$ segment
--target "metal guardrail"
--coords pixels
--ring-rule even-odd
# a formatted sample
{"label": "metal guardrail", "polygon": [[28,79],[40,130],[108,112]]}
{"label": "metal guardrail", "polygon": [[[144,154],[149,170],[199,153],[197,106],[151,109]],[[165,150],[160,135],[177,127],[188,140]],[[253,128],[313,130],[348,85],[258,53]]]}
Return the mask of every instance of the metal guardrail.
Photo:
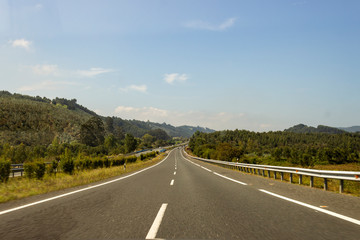
{"label": "metal guardrail", "polygon": [[[15,177],[15,173],[18,172],[20,172],[20,176],[23,176],[24,170],[23,163],[19,163],[21,164],[11,164],[10,175],[12,175],[12,177]],[[51,162],[45,162],[45,164],[51,164]]]}
{"label": "metal guardrail", "polygon": [[314,177],[320,178],[324,178],[324,189],[327,190],[328,186],[327,179],[336,179],[340,180],[339,191],[341,194],[344,189],[344,180],[356,181],[360,181],[360,172],[348,171],[317,170],[313,169],[298,168],[292,167],[288,167],[265,165],[250,164],[231,162],[223,161],[207,159],[191,156],[184,150],[184,152],[188,157],[202,161],[207,162],[214,163],[219,165],[223,165],[239,169],[239,170],[244,172],[256,174],[264,176],[264,178],[266,174],[269,178],[272,171],[275,179],[277,179],[277,173],[280,173],[281,180],[285,179],[284,178],[284,173],[289,173],[289,180],[291,184],[293,181],[293,174],[299,175],[299,184],[302,184],[302,176],[310,176],[310,187],[314,187]]}

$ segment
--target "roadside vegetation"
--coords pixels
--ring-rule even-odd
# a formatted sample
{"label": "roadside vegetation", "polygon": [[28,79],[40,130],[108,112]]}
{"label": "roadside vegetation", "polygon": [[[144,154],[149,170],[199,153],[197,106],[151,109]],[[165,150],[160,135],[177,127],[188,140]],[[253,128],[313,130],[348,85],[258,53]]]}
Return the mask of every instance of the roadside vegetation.
{"label": "roadside vegetation", "polygon": [[[220,131],[212,133],[204,133],[196,132],[190,140],[189,145],[188,152],[195,156],[203,158],[244,163],[309,168],[323,170],[350,171],[360,171],[360,133],[340,133],[336,134],[324,133],[311,133],[277,132],[258,133],[242,130],[236,130],[234,131]],[[350,181],[344,181],[344,191],[360,197],[360,182]],[[339,180],[332,180],[328,179],[328,189],[334,191],[338,191],[339,187]],[[323,188],[323,182],[322,178],[315,178],[314,187]],[[303,179],[303,185],[309,185],[310,180],[304,176]],[[289,174],[284,174],[284,180],[289,181]],[[298,176],[294,176],[293,182],[298,182]]]}
{"label": "roadside vegetation", "polygon": [[[124,158],[125,157],[93,158],[77,159],[73,161],[74,168],[72,168],[72,171],[66,172],[58,165],[55,169],[53,164],[46,165],[46,170],[40,179],[36,174],[30,177],[29,172],[25,172],[25,177],[8,178],[7,183],[0,183],[0,203],[23,198],[31,196],[78,186],[95,182],[117,176],[150,166],[162,160],[167,154],[165,153],[159,154],[155,152],[141,155],[138,158],[133,156]],[[0,167],[2,161],[0,161]],[[126,162],[126,168],[124,165]]]}
{"label": "roadside vegetation", "polygon": [[325,133],[307,133],[275,132],[259,133],[242,130],[237,130],[233,131],[221,131],[207,134],[205,133],[196,132],[190,140],[189,145],[192,152],[197,156],[210,159],[216,159],[226,161],[238,161],[246,163],[291,166],[312,167],[316,165],[324,165],[355,164],[360,164],[360,133],[354,133],[331,134]]}

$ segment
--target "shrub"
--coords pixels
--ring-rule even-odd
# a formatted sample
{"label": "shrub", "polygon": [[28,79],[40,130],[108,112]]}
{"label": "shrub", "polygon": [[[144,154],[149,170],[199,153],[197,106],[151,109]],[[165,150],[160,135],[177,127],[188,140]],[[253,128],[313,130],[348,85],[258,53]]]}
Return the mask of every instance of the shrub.
{"label": "shrub", "polygon": [[149,159],[155,157],[157,157],[155,156],[159,153],[155,152],[149,152],[151,153],[141,154],[140,156],[140,160],[143,161],[147,159]]}
{"label": "shrub", "polygon": [[91,159],[87,158],[84,160],[84,169],[91,169],[92,165],[93,164]]}
{"label": "shrub", "polygon": [[10,161],[2,160],[0,160],[0,182],[6,182],[8,181],[11,170],[11,166]]}
{"label": "shrub", "polygon": [[61,157],[61,161],[60,162],[61,168],[63,172],[69,174],[73,174],[75,166],[73,158],[71,156],[70,152],[68,148],[66,148],[65,151],[64,155]]}
{"label": "shrub", "polygon": [[34,162],[35,168],[34,167],[35,177],[38,179],[42,179],[44,177],[45,173],[46,167],[44,162],[36,162],[35,164]]}
{"label": "shrub", "polygon": [[83,170],[83,164],[84,166],[83,160],[76,160],[75,162],[74,160],[74,165],[75,169],[79,171],[82,170]]}
{"label": "shrub", "polygon": [[35,176],[35,166],[33,162],[26,162],[26,164],[25,162],[23,166],[24,168],[25,176],[30,179],[30,178],[34,178]]}
{"label": "shrub", "polygon": [[107,168],[109,168],[111,165],[111,161],[107,158],[106,157],[103,161],[104,166]]}
{"label": "shrub", "polygon": [[129,156],[131,157],[127,157],[126,160],[128,163],[135,162],[136,162],[137,158],[136,156]]}
{"label": "shrub", "polygon": [[121,158],[115,159],[113,159],[112,164],[114,166],[119,166],[124,165],[125,161],[125,160],[122,156]]}
{"label": "shrub", "polygon": [[95,169],[99,168],[103,168],[104,163],[102,159],[94,159],[93,162],[93,168]]}
{"label": "shrub", "polygon": [[54,160],[50,163],[52,164],[49,164],[47,168],[48,170],[48,174],[56,174],[58,166],[58,161]]}
{"label": "shrub", "polygon": [[26,162],[25,164],[24,162],[24,166],[25,176],[28,178],[34,178],[41,179],[44,177],[46,168],[44,162]]}

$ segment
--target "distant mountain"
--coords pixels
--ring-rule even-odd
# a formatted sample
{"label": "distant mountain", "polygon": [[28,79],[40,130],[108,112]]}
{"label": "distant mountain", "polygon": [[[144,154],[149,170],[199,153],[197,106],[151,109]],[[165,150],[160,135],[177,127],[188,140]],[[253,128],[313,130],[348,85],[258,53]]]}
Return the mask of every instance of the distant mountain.
{"label": "distant mountain", "polygon": [[134,120],[126,120],[116,117],[105,117],[97,115],[96,113],[78,104],[75,98],[70,100],[62,98],[56,98],[52,100],[44,97],[35,97],[18,94],[12,94],[6,91],[0,91],[0,143],[18,144],[23,143],[27,145],[46,145],[51,143],[55,136],[62,142],[80,141],[80,127],[93,116],[102,118],[107,133],[112,133],[118,136],[124,136],[127,132],[137,137],[141,137],[146,134],[159,134],[158,129],[164,130],[169,137],[180,137],[189,138],[197,131],[209,133],[215,131],[207,128],[186,126],[177,127],[164,123],[157,123]]}
{"label": "distant mountain", "polygon": [[358,132],[360,132],[360,126],[354,126],[350,127],[339,127],[339,129],[349,132],[353,133]]}
{"label": "distant mountain", "polygon": [[320,124],[317,128],[309,126],[303,124],[299,124],[284,130],[285,132],[304,133],[322,133],[337,134],[341,134],[347,132],[345,131],[337,128],[321,125]]}

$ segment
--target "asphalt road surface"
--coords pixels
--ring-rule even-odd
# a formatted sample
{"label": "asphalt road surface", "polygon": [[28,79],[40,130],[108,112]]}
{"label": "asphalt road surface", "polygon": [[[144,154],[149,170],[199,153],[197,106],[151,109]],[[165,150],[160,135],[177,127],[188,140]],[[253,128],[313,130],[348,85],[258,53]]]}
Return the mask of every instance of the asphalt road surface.
{"label": "asphalt road surface", "polygon": [[137,173],[112,179],[91,185],[75,188],[2,204],[0,204],[0,239],[143,239],[147,238],[168,239],[360,239],[360,198],[333,193],[250,175],[193,160],[186,160],[180,149],[174,149],[164,161],[155,166]]}

